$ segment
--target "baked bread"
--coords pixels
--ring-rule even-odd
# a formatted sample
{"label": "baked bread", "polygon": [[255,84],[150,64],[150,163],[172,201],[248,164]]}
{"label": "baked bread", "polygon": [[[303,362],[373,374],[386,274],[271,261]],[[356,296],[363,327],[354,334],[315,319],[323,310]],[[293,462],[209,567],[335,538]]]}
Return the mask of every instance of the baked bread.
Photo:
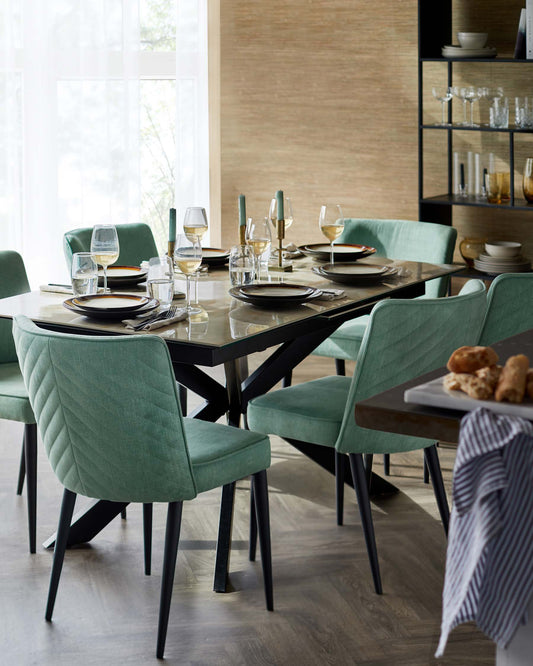
{"label": "baked bread", "polygon": [[475,346],[463,346],[453,352],[447,364],[447,368],[452,372],[459,373],[472,373],[484,367],[496,365],[499,359],[498,355],[491,347]]}

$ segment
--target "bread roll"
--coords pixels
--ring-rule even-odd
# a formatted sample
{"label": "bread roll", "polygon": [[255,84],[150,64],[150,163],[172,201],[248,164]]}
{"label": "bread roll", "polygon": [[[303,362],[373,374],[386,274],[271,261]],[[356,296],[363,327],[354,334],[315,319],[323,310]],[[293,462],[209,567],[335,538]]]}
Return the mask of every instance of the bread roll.
{"label": "bread roll", "polygon": [[474,346],[476,347],[463,346],[453,352],[448,362],[447,367],[451,372],[460,373],[473,373],[477,370],[489,366],[495,366],[499,358],[495,351],[490,347]]}
{"label": "bread roll", "polygon": [[522,354],[511,356],[507,361],[501,373],[495,392],[495,399],[500,402],[505,401],[514,403],[518,403],[522,402],[526,388],[526,381],[529,364],[529,358]]}

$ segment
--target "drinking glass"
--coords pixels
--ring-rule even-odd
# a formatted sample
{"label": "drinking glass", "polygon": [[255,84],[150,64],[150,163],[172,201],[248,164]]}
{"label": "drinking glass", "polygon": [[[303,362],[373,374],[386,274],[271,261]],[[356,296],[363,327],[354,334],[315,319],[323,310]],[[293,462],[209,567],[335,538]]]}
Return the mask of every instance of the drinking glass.
{"label": "drinking glass", "polygon": [[269,250],[271,245],[272,239],[271,231],[268,218],[266,217],[259,221],[255,222],[249,217],[246,229],[246,242],[252,249],[255,259],[255,271],[257,280],[260,280],[260,257]]}
{"label": "drinking glass", "polygon": [[200,309],[191,307],[190,292],[190,278],[197,271],[201,264],[202,260],[202,252],[200,243],[197,237],[182,233],[177,236],[174,254],[174,261],[176,266],[186,278],[186,307],[188,314],[197,313]]}
{"label": "drinking glass", "polygon": [[248,245],[239,245],[231,248],[229,258],[229,273],[232,286],[239,286],[253,283],[255,271],[255,256],[252,247]]}
{"label": "drinking glass", "polygon": [[466,104],[467,106],[466,93],[467,88],[455,86],[451,88],[453,96],[462,101],[463,105],[463,121],[457,123],[457,125],[468,126],[467,111]]}
{"label": "drinking glass", "polygon": [[470,127],[478,127],[478,124],[474,123],[473,112],[473,106],[476,101],[480,99],[481,93],[480,89],[470,86],[465,89],[464,97],[466,101],[470,104],[470,119],[468,125]]}
{"label": "drinking glass", "polygon": [[100,225],[95,225],[93,229],[91,241],[91,251],[97,264],[103,266],[104,278],[104,294],[110,291],[107,287],[107,267],[113,264],[117,261],[119,254],[119,244],[116,226],[109,224],[102,224]]}
{"label": "drinking glass", "polygon": [[174,282],[173,263],[171,257],[164,255],[163,256],[150,258],[147,279],[147,295],[158,300],[163,307],[169,307],[172,302],[174,294]]}
{"label": "drinking glass", "polygon": [[524,196],[528,203],[533,203],[533,158],[527,158],[526,161],[523,179],[523,190]]}
{"label": "drinking glass", "polygon": [[185,212],[183,227],[183,232],[191,239],[196,238],[200,242],[208,229],[208,223],[205,209],[201,207],[188,207]]}
{"label": "drinking glass", "polygon": [[74,254],[72,258],[71,273],[71,281],[74,296],[78,296],[97,293],[98,287],[98,267],[91,252],[80,252]]}
{"label": "drinking glass", "polygon": [[330,261],[332,265],[334,262],[334,253],[333,242],[342,234],[344,227],[344,219],[341,206],[338,204],[329,205],[321,205],[319,217],[319,226],[321,231],[330,242]]}
{"label": "drinking glass", "polygon": [[446,104],[451,100],[453,96],[452,87],[436,87],[438,86],[432,88],[432,93],[434,98],[440,102],[442,106],[442,119],[440,125],[443,126],[449,126],[446,116]]}

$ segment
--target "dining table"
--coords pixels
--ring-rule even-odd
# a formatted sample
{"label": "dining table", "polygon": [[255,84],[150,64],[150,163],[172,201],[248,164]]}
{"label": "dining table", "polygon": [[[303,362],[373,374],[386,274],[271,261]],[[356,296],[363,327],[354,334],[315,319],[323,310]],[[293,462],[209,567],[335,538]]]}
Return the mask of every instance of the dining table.
{"label": "dining table", "polygon": [[[376,303],[387,298],[412,298],[423,295],[426,281],[460,272],[462,265],[393,260],[374,256],[366,262],[394,268],[396,273],[381,280],[340,284],[331,282],[316,272],[317,262],[309,256],[294,261],[292,272],[269,272],[262,282],[304,285],[323,290],[341,289],[343,293],[330,300],[316,298],[292,307],[258,306],[233,298],[227,266],[211,267],[198,278],[198,312],[183,320],[149,332],[133,332],[121,322],[89,318],[64,307],[65,294],[39,290],[0,300],[0,318],[10,318],[18,314],[25,315],[43,328],[66,333],[107,336],[148,334],[160,336],[167,344],[177,382],[203,399],[202,404],[186,416],[214,422],[225,415],[229,425],[239,426],[249,400],[270,390],[288,374],[342,323],[370,312]],[[67,546],[88,542],[124,509],[127,504],[96,500],[73,517]],[[218,542],[214,590],[225,591],[230,544]],[[334,472],[333,452],[325,447],[310,446],[302,452],[330,471]],[[222,497],[220,534],[230,534],[222,527],[232,520],[233,496],[229,490]],[[248,374],[247,358],[252,354],[267,351],[266,356],[254,371]],[[208,370],[223,365],[224,382],[217,381]],[[54,534],[42,545],[52,547],[56,538]],[[133,293],[145,293],[142,283],[133,289]],[[375,490],[380,480],[379,476],[373,486]]]}

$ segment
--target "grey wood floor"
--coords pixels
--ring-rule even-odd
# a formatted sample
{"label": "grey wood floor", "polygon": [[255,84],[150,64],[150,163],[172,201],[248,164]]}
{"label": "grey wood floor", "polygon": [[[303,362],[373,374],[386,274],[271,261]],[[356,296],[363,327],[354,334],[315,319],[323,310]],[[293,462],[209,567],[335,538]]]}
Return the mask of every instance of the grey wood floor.
{"label": "grey wood floor", "polygon": [[[185,506],[165,658],[168,664],[289,665],[353,664],[360,666],[399,666],[493,664],[494,646],[471,624],[453,631],[444,660],[433,659],[439,633],[443,574],[446,543],[437,514],[431,487],[422,484],[422,453],[392,457],[392,481],[402,490],[399,494],[372,504],[384,587],[381,598],[374,593],[357,509],[351,488],[346,491],[345,526],[335,526],[333,478],[282,441],[272,437],[273,459],[269,474],[275,595],[275,613],[265,611],[260,562],[247,561],[248,481],[238,483],[234,523],[230,594],[214,594],[212,583],[220,492],[206,493]],[[143,576],[141,506],[129,506],[127,521],[115,520],[90,544],[67,552],[52,624],[43,619],[52,553],[39,546],[36,555],[27,554],[26,499],[15,495],[22,427],[2,420],[0,443],[0,664],[17,666],[140,664],[154,663],[165,516],[165,506],[155,505],[153,576]],[[55,530],[62,491],[50,469],[41,446],[38,479],[38,544]],[[296,370],[294,382],[333,372],[332,362],[311,357]],[[454,447],[442,446],[439,452],[448,487],[454,458]]]}

